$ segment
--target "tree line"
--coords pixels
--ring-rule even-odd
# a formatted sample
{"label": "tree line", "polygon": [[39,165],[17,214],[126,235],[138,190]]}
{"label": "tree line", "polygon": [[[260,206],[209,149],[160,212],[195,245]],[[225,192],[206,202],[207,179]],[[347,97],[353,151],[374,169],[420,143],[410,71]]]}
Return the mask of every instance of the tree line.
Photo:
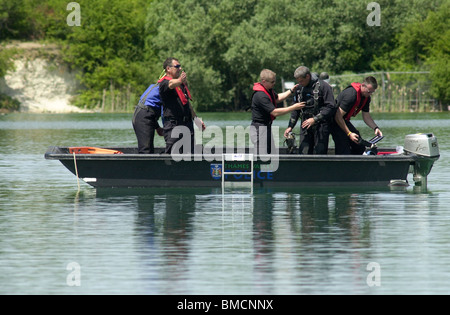
{"label": "tree line", "polygon": [[[251,85],[257,80],[261,69],[268,68],[276,72],[279,77],[292,82],[295,67],[305,65],[318,73],[325,71],[332,75],[373,71],[430,71],[433,97],[446,104],[450,102],[449,33],[450,0],[377,0],[379,26],[368,24],[369,16],[375,13],[368,5],[371,1],[349,0],[149,0],[79,0],[81,26],[71,26],[68,22],[68,0],[0,0],[0,45],[11,40],[35,40],[55,42],[61,45],[63,61],[80,71],[79,79],[83,87],[75,101],[77,105],[93,108],[102,104],[114,94],[126,93],[127,97],[118,98],[130,103],[130,110],[147,86],[156,81],[161,73],[163,61],[168,57],[178,58],[187,74],[197,111],[237,111],[247,107],[251,98]],[[0,52],[0,77],[11,67],[11,53],[2,48]]]}

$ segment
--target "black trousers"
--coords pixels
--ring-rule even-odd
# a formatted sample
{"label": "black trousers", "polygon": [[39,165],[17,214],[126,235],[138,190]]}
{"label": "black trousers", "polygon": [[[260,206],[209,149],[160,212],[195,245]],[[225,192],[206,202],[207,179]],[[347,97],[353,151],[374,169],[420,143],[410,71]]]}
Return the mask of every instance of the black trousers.
{"label": "black trousers", "polygon": [[135,133],[137,138],[138,144],[138,152],[142,154],[149,154],[154,153],[154,140],[155,130],[159,127],[158,120],[161,115],[161,112],[153,107],[144,105],[144,107],[137,106],[134,113],[132,122]]}
{"label": "black trousers", "polygon": [[[192,119],[182,120],[168,119],[164,119],[164,124],[163,131],[165,142],[166,142],[165,153],[169,154],[172,153],[174,145],[179,141],[183,140],[183,143],[190,143],[190,148],[182,145],[179,149],[181,150],[176,150],[175,154],[185,154],[189,153],[193,154],[194,152],[195,145],[194,128]],[[190,134],[184,134],[180,131],[184,130]],[[185,127],[178,130],[174,128],[179,127]],[[184,140],[183,137],[186,136],[190,138]],[[178,132],[173,132],[174,130]]]}
{"label": "black trousers", "polygon": [[[351,140],[334,120],[332,125],[331,132],[332,137],[335,144],[335,155],[362,155],[365,151],[365,146],[356,143]],[[350,131],[359,135],[360,137],[360,132],[356,129],[350,121],[345,121],[346,124]]]}
{"label": "black trousers", "polygon": [[330,130],[330,122],[322,122],[314,125],[308,129],[300,128],[300,137],[299,154],[327,154],[328,150]]}
{"label": "black trousers", "polygon": [[260,123],[252,122],[250,132],[250,139],[254,145],[256,154],[271,154],[272,148],[276,149],[275,148],[275,144],[272,133],[271,124],[267,125]]}

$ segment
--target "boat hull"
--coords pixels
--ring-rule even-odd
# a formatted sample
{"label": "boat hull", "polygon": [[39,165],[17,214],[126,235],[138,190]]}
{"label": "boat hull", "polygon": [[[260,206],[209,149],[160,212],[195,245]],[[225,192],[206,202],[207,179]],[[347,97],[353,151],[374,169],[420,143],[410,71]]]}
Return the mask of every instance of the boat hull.
{"label": "boat hull", "polygon": [[[423,158],[412,154],[395,154],[371,156],[367,155],[358,156],[326,155],[309,155],[287,154],[281,150],[274,164],[274,156],[263,156],[253,160],[253,172],[249,174],[239,174],[252,171],[250,159],[238,160],[222,160],[223,156],[218,154],[202,155],[195,155],[188,157],[159,154],[137,154],[136,148],[108,148],[122,152],[124,154],[70,154],[69,148],[59,147],[50,147],[45,154],[45,158],[51,160],[58,160],[71,172],[93,187],[222,187],[222,175],[225,182],[250,183],[253,176],[253,186],[260,187],[326,186],[388,186],[392,180],[399,182],[407,182],[407,175],[419,161],[425,162]],[[224,172],[233,172],[225,176]]]}

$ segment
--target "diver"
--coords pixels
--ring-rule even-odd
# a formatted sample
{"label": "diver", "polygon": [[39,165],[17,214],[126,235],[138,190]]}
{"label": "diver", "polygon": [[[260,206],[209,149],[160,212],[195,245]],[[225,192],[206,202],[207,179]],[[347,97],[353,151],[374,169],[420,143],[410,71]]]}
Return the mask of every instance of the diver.
{"label": "diver", "polygon": [[335,115],[336,109],[336,105],[331,86],[326,82],[318,78],[316,74],[312,74],[308,68],[304,66],[300,66],[294,71],[294,76],[299,84],[294,91],[293,103],[305,102],[306,106],[300,110],[292,111],[288,127],[284,133],[286,139],[292,138],[291,134],[298,120],[301,119],[299,154],[327,154],[330,131],[330,125]]}

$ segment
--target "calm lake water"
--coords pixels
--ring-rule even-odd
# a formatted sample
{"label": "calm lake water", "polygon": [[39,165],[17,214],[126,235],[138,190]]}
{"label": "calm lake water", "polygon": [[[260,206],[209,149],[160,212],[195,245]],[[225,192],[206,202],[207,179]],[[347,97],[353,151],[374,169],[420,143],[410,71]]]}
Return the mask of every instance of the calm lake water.
{"label": "calm lake water", "polygon": [[[433,132],[438,138],[441,155],[428,178],[428,189],[420,191],[411,186],[397,190],[378,188],[318,188],[255,190],[252,196],[244,189],[227,189],[225,196],[219,189],[95,189],[82,182],[79,192],[76,178],[57,161],[44,160],[44,154],[48,146],[95,146],[136,145],[130,114],[84,114],[50,115],[11,114],[0,117],[0,294],[269,294],[450,294],[450,141],[450,113],[421,114],[373,114],[386,137],[381,144],[388,146],[403,145],[405,135],[420,132]],[[207,125],[223,127],[237,125],[248,126],[250,114],[202,114]],[[359,120],[354,121],[367,139],[373,132]],[[275,120],[281,134],[287,124],[287,118]],[[162,138],[157,138],[157,145],[163,145]]]}

